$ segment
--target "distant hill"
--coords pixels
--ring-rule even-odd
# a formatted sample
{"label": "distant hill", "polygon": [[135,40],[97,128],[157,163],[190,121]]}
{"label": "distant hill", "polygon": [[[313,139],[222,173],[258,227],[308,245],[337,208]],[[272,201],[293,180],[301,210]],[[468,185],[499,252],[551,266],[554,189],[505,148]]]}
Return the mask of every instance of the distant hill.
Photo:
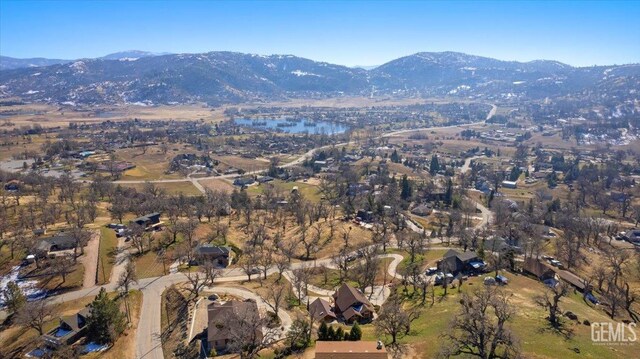
{"label": "distant hill", "polygon": [[0,70],[7,70],[20,68],[37,67],[48,66],[57,64],[66,63],[70,62],[71,60],[54,59],[40,58],[33,58],[23,59],[15,58],[4,56],[0,56]]}
{"label": "distant hill", "polygon": [[110,54],[99,58],[101,59],[110,60],[132,59],[136,59],[146,57],[168,55],[171,53],[156,53],[144,51],[136,50],[130,50],[126,51],[118,52]]}
{"label": "distant hill", "polygon": [[290,55],[275,55],[267,56],[230,52],[213,52],[197,54],[155,54],[139,51],[126,51],[95,59],[87,59],[58,63],[36,68],[3,69],[0,73],[0,97],[18,96],[28,101],[77,104],[97,104],[134,103],[161,104],[203,102],[214,104],[281,99],[297,97],[309,98],[354,95],[386,94],[420,96],[447,96],[476,99],[535,99],[576,94],[603,98],[614,96],[619,99],[638,97],[635,91],[640,87],[640,65],[605,66],[577,68],[559,62],[542,60],[527,62],[505,61],[453,52],[428,53],[423,52],[397,59],[369,70],[318,62]]}

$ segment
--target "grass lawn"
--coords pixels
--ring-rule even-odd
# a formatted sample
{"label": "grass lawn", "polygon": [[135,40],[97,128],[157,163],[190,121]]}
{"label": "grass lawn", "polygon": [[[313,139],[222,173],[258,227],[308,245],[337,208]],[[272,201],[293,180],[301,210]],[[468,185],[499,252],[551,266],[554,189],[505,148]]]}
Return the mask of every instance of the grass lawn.
{"label": "grass lawn", "polygon": [[114,230],[104,227],[100,228],[100,245],[98,269],[98,284],[104,284],[108,282],[110,278],[111,272],[115,259],[115,251],[117,247],[118,241]]}
{"label": "grass lawn", "polygon": [[[581,296],[572,294],[561,300],[560,308],[563,312],[570,310],[578,315],[579,322],[571,321],[563,317],[565,327],[574,333],[571,337],[567,337],[549,328],[546,318],[547,313],[543,308],[536,305],[534,298],[545,291],[544,285],[536,280],[524,276],[506,273],[511,283],[503,289],[513,294],[511,302],[516,312],[508,326],[519,340],[521,350],[525,358],[629,358],[637,356],[639,344],[635,343],[627,346],[596,346],[591,340],[590,327],[581,323],[585,318],[592,322],[609,321],[605,313],[598,309],[593,308],[583,302]],[[431,308],[428,297],[427,304],[421,311],[420,317],[412,323],[410,334],[399,341],[410,344],[423,359],[436,357],[443,339],[441,335],[447,332],[451,318],[460,311],[458,289],[450,289],[447,297],[443,299],[441,288],[436,288],[436,303]],[[462,291],[471,291],[482,287],[482,276],[472,278],[463,284]],[[364,325],[363,330],[363,340],[378,340],[373,325]]]}
{"label": "grass lawn", "polygon": [[[136,263],[137,274],[140,279],[144,278],[155,277],[161,276],[165,274],[164,271],[163,264],[157,261],[157,254],[153,251],[148,251],[141,255],[135,255],[132,257]],[[167,272],[169,269],[169,264],[167,264]]]}
{"label": "grass lawn", "polygon": [[318,190],[317,186],[308,183],[300,182],[287,182],[279,180],[275,180],[267,184],[263,184],[247,187],[248,194],[256,196],[263,193],[264,186],[273,185],[277,190],[282,191],[283,194],[288,195],[294,187],[298,187],[298,189],[304,196],[307,200],[315,202],[319,201],[321,196]]}
{"label": "grass lawn", "polygon": [[[181,193],[185,195],[194,196],[201,195],[201,193],[192,183],[188,181],[183,182],[161,183],[154,183],[155,187],[166,192],[167,194],[174,195]],[[139,192],[143,191],[145,184],[143,183],[136,183],[132,184],[119,184],[122,186],[136,189]]]}
{"label": "grass lawn", "polygon": [[44,289],[49,290],[65,291],[80,288],[83,286],[84,278],[84,266],[80,262],[76,262],[78,263],[72,265],[72,268],[69,274],[67,274],[64,282],[61,276],[49,277],[45,277],[41,284]]}

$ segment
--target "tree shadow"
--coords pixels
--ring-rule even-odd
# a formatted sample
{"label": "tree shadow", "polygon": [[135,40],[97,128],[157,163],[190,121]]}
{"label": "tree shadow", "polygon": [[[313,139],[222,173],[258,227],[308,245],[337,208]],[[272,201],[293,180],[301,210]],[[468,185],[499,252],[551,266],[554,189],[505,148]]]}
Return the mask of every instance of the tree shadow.
{"label": "tree shadow", "polygon": [[558,325],[554,325],[548,322],[547,325],[542,327],[538,329],[538,333],[542,334],[543,333],[549,333],[562,336],[566,340],[571,340],[574,335],[574,330],[566,325],[561,320]]}

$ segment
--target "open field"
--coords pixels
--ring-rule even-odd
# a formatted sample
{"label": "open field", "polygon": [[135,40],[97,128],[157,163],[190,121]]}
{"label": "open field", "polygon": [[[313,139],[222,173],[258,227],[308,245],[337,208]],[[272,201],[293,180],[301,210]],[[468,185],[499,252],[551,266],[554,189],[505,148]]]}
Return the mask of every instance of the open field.
{"label": "open field", "polygon": [[233,156],[229,155],[227,156],[214,156],[213,158],[217,160],[222,164],[228,167],[232,167],[244,170],[244,171],[249,172],[268,169],[269,165],[269,161],[266,159],[262,159],[258,158],[254,159],[250,158],[246,158],[239,156]]}
{"label": "open field", "polygon": [[[187,181],[181,182],[159,183],[154,183],[155,187],[161,190],[164,190],[167,194],[174,195],[181,193],[185,195],[200,195],[201,193],[191,182]],[[134,188],[139,192],[143,191],[145,187],[144,183],[127,183],[118,185],[125,187]]]}
{"label": "open field", "polygon": [[[576,314],[580,322],[576,322],[563,317],[564,326],[567,332],[572,332],[571,336],[567,337],[550,328],[547,323],[545,310],[535,304],[535,297],[544,291],[544,285],[536,280],[524,276],[507,273],[510,283],[503,289],[512,294],[511,302],[516,308],[514,318],[507,324],[519,339],[519,344],[525,358],[545,358],[632,358],[639,348],[637,343],[626,346],[595,345],[591,340],[590,327],[581,323],[587,318],[590,322],[609,321],[608,317],[600,310],[587,305],[579,295],[571,295],[561,300],[560,308],[564,311],[570,310]],[[419,358],[434,358],[439,351],[443,333],[447,332],[450,320],[459,310],[460,306],[458,300],[460,296],[457,289],[450,289],[447,297],[442,297],[442,290],[439,286],[436,290],[436,299],[434,305],[430,307],[430,298],[421,312],[420,317],[412,323],[410,334],[400,340],[404,343],[411,344]],[[478,289],[482,286],[482,277],[473,277],[463,284],[463,291],[467,292]],[[372,325],[363,325],[363,340],[379,340]]]}
{"label": "open field", "polygon": [[279,180],[275,180],[265,184],[255,185],[248,187],[247,192],[251,195],[257,196],[262,194],[264,190],[265,186],[273,185],[277,191],[281,191],[283,195],[288,196],[288,195],[294,187],[297,187],[301,194],[303,194],[306,199],[314,202],[319,201],[321,196],[317,186],[307,183],[301,181],[291,182],[286,182]]}
{"label": "open field", "polygon": [[199,182],[204,188],[208,188],[212,190],[221,190],[229,193],[233,191],[234,187],[230,182],[222,179],[209,179],[205,180],[200,180]]}

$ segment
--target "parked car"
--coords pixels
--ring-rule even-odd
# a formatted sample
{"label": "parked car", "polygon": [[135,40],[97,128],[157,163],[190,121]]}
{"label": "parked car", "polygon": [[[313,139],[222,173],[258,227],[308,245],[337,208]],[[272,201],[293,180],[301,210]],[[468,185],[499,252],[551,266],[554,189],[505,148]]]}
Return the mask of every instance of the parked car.
{"label": "parked car", "polygon": [[[440,272],[438,272],[435,276],[434,284],[437,285],[443,284],[444,279],[445,277],[444,273]],[[451,283],[454,278],[454,276],[450,273],[446,273],[447,283]]]}
{"label": "parked car", "polygon": [[551,265],[560,269],[564,269],[564,268],[563,264],[559,261],[555,259],[553,259],[549,261]]}
{"label": "parked car", "polygon": [[215,301],[219,299],[219,296],[216,294],[212,294],[208,296],[207,299],[211,301]]}
{"label": "parked car", "polygon": [[437,267],[431,267],[426,270],[425,274],[429,276],[436,274],[438,270]]}
{"label": "parked car", "polygon": [[495,281],[499,284],[505,285],[508,284],[508,279],[504,276],[500,275],[496,275],[495,277]]}

